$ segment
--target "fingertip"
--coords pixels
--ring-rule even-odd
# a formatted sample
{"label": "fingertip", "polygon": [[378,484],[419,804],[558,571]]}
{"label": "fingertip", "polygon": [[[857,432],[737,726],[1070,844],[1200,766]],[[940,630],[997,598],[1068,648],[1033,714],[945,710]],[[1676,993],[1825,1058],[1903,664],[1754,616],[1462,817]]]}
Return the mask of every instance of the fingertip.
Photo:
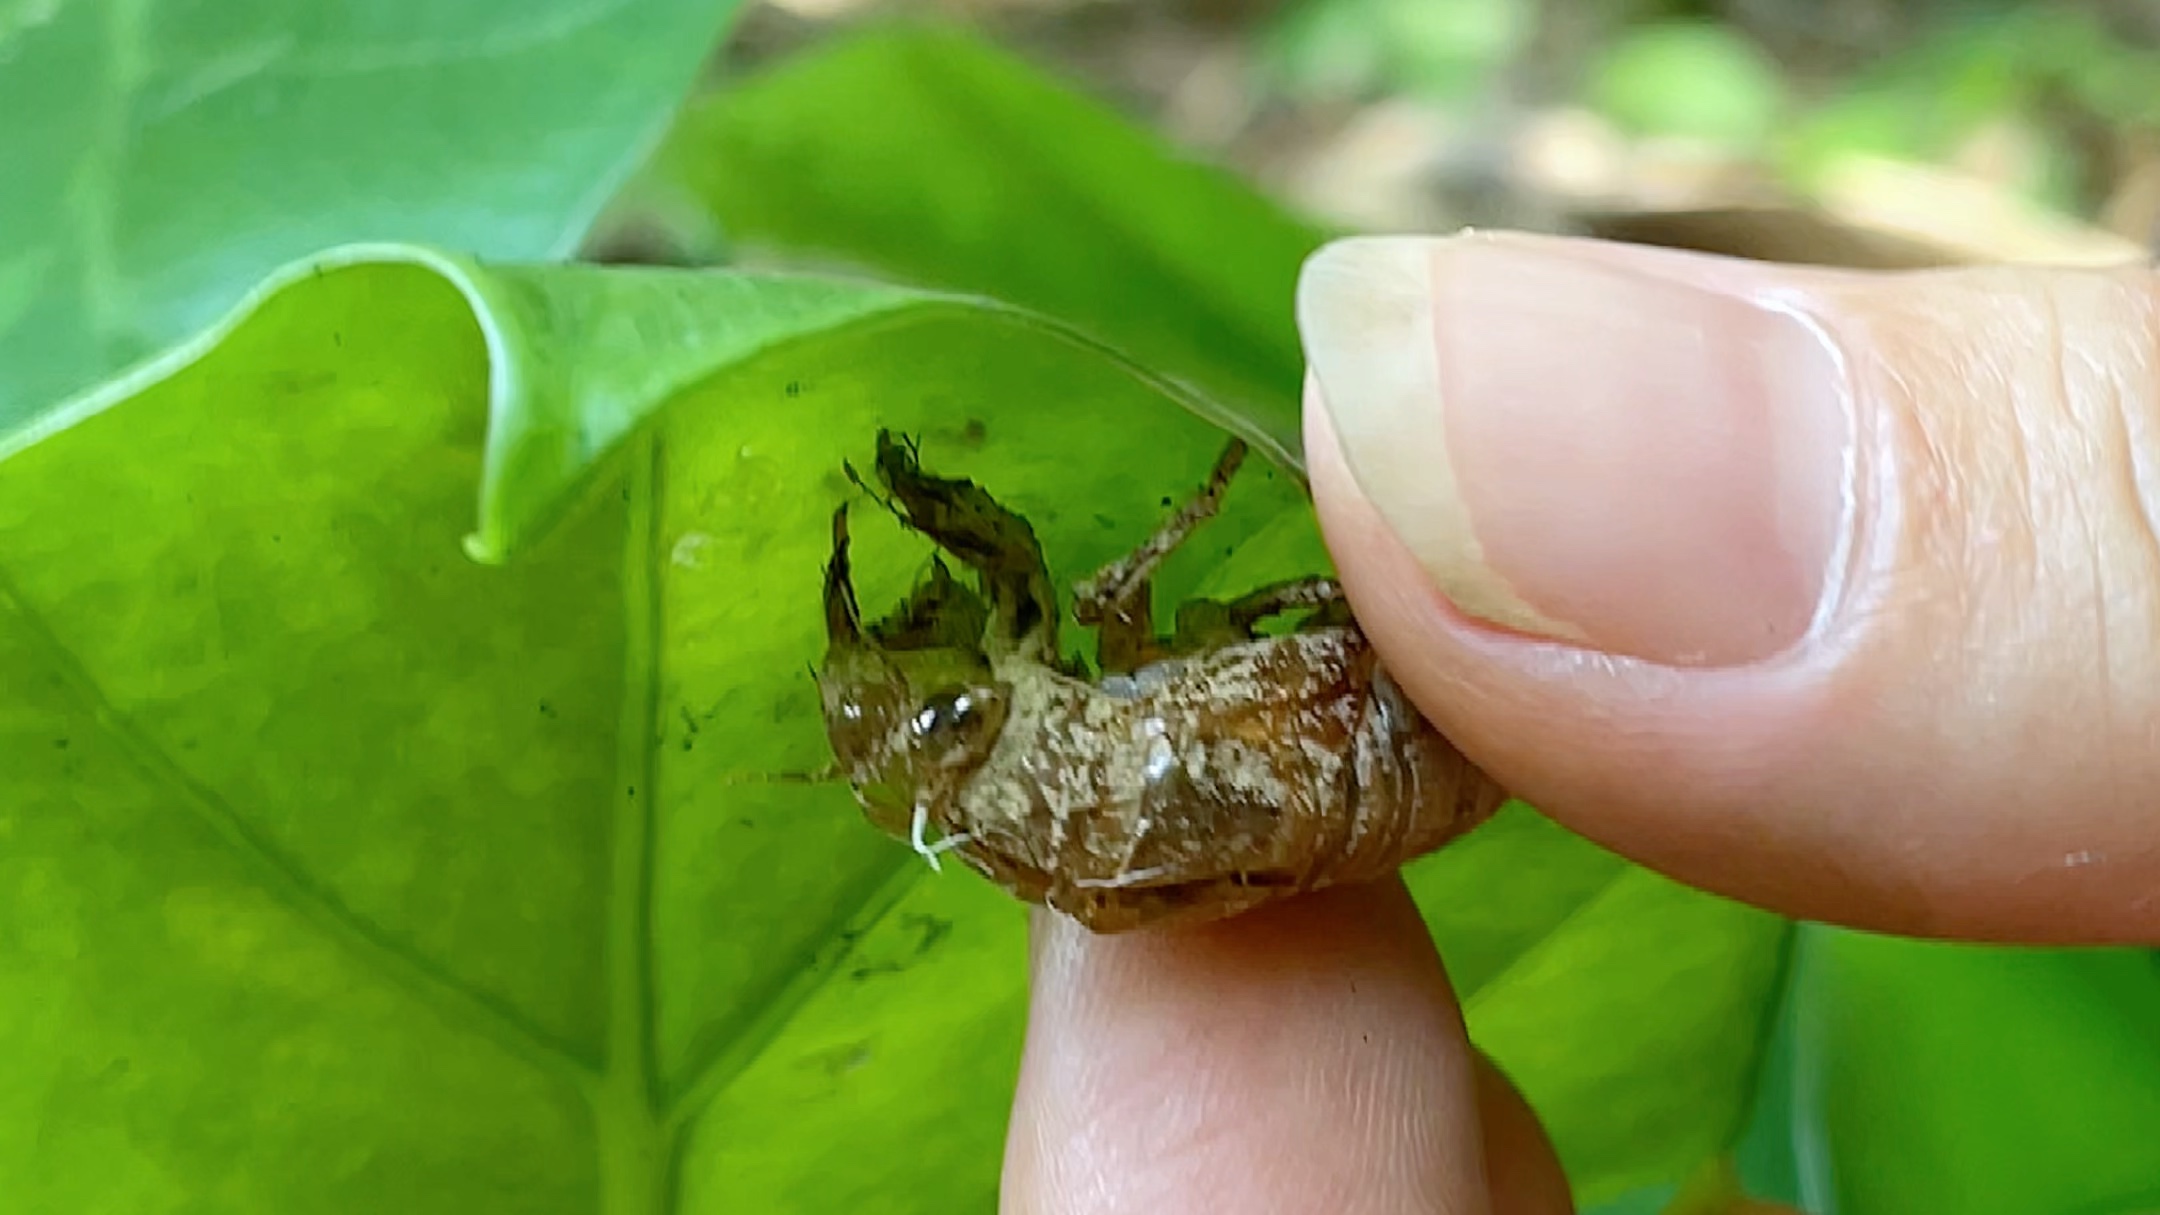
{"label": "fingertip", "polygon": [[1525,1098],[1494,1060],[1480,1050],[1475,1054],[1478,1109],[1483,1130],[1485,1170],[1495,1215],[1573,1215],[1576,1206],[1556,1149]]}
{"label": "fingertip", "polygon": [[1464,613],[1506,628],[1679,666],[1726,665],[1760,659],[1792,645],[1813,621],[1850,528],[1851,375],[1835,341],[1780,294],[1707,278],[1700,259],[1647,252],[1625,259],[1600,242],[1478,233],[1446,238],[1366,238],[1334,243],[1312,257],[1300,285],[1299,321],[1320,408],[1327,414],[1341,466],[1429,578]]}
{"label": "fingertip", "polygon": [[1037,919],[1029,1032],[1005,1163],[1006,1210],[1038,1213],[1191,1210],[1486,1210],[1477,1071],[1457,1006],[1422,921],[1399,880],[1308,895],[1214,924],[1100,937],[1053,916]]}
{"label": "fingertip", "polygon": [[[2160,568],[2148,562],[2160,494],[2139,472],[2160,453],[2160,402],[2145,375],[2156,296],[2150,280],[2091,272],[1964,272],[1902,277],[1835,274],[1696,259],[1674,273],[1701,290],[1778,298],[1836,343],[1852,376],[1851,535],[1833,553],[1831,591],[1797,639],[1753,654],[1744,646],[1602,645],[1601,638],[1645,640],[1661,630],[1673,578],[1584,549],[1582,600],[1602,610],[1633,595],[1635,626],[1547,627],[1592,619],[1552,594],[1525,593],[1537,613],[1488,611],[1496,596],[1462,598],[1460,562],[1437,574],[1418,543],[1440,533],[1401,526],[1373,499],[1349,457],[1326,375],[1307,381],[1307,466],[1322,528],[1357,617],[1396,679],[1449,738],[1504,786],[1577,832],[1682,881],[1793,916],[1913,935],[2056,944],[2160,940],[2160,844],[2150,807],[2160,801],[2160,755],[2150,747],[2150,721],[2160,717],[2160,654],[2150,623],[2160,612]],[[1704,581],[1670,614],[1679,621],[1737,605],[1744,619],[1796,621]],[[1625,478],[1584,484],[1558,477],[1537,493],[1585,495],[1571,521],[1629,493]],[[1568,332],[1546,335],[1555,364],[1580,357]],[[1701,527],[1687,520],[1645,534],[1685,540]],[[1553,403],[1520,393],[1511,407],[1534,412]],[[1519,514],[1516,539],[1550,520]],[[1480,518],[1463,533],[1473,554],[1483,537]],[[1630,270],[1668,255],[1632,252]],[[1391,477],[1414,473],[1394,450]]]}

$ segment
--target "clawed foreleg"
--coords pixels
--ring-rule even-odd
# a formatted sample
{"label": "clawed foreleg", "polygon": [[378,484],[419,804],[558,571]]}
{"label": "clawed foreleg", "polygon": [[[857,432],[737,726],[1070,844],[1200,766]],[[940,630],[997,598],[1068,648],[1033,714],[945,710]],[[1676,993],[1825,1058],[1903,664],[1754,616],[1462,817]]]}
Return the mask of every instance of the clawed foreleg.
{"label": "clawed foreleg", "polygon": [[1165,655],[1168,650],[1154,632],[1152,608],[1152,576],[1170,554],[1218,512],[1222,498],[1248,450],[1242,440],[1233,440],[1224,450],[1199,493],[1130,554],[1108,564],[1075,587],[1074,615],[1079,624],[1098,630],[1099,662],[1105,672],[1129,673]]}

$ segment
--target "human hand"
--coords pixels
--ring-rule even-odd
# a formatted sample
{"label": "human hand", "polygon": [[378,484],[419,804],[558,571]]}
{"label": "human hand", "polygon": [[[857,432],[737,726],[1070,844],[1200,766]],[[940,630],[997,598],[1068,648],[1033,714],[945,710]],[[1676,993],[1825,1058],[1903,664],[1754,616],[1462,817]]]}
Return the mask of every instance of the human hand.
{"label": "human hand", "polygon": [[[1298,303],[1310,361],[1307,449],[1320,519],[1363,627],[1428,717],[1503,784],[1569,828],[1672,877],[1789,915],[1906,934],[2020,942],[2160,942],[2160,280],[2147,265],[2108,271],[1966,270],[1890,276],[1740,263],[1663,251],[1515,236],[1347,241],[1309,264]],[[1099,939],[1047,914],[1035,922],[1030,1030],[1007,1152],[1004,1203],[1010,1212],[1566,1212],[1568,1195],[1550,1147],[1521,1097],[1467,1042],[1441,963],[1399,882],[1313,895],[1216,925]]]}

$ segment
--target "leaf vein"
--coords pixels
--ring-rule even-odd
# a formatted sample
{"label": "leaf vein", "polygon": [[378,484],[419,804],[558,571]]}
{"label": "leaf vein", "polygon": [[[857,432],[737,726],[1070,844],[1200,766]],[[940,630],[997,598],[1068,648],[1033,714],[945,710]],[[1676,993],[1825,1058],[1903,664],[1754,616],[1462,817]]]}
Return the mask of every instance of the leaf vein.
{"label": "leaf vein", "polygon": [[1459,1000],[1465,1009],[1491,991],[1533,959],[1552,947],[1576,922],[1583,919],[1613,894],[1637,867],[1623,861],[1606,879],[1543,933],[1527,948],[1517,953],[1502,967],[1488,976],[1473,990],[1459,993]]}
{"label": "leaf vein", "polygon": [[632,0],[595,0],[595,2],[565,6],[538,19],[522,20],[501,31],[483,36],[414,43],[359,53],[349,51],[328,54],[286,53],[263,67],[263,77],[317,79],[398,71],[427,70],[504,58],[572,40],[630,8]]}
{"label": "leaf vein", "polygon": [[115,234],[118,223],[118,182],[129,143],[129,113],[143,78],[143,0],[116,0],[102,6],[106,80],[105,97],[71,186],[71,233],[77,248],[86,328],[99,347],[99,357],[114,363],[125,309],[120,293]]}
{"label": "leaf vein", "polygon": [[624,610],[625,670],[617,740],[616,779],[610,821],[610,881],[605,905],[607,1045],[601,1088],[595,1095],[603,1185],[602,1209],[612,1215],[654,1215],[672,1207],[671,1147],[660,1111],[654,1025],[656,1008],[652,927],[653,835],[664,623],[656,504],[662,499],[663,457],[659,438],[648,435],[630,449],[627,475],[628,509],[622,552],[621,590]]}
{"label": "leaf vein", "polygon": [[842,905],[819,938],[836,946],[793,969],[729,1029],[712,1034],[683,1071],[683,1078],[665,1108],[670,1127],[685,1128],[707,1105],[755,1063],[798,1013],[841,971],[841,964],[864,935],[890,915],[924,872],[911,854],[903,854],[876,884],[868,885],[859,897]]}
{"label": "leaf vein", "polygon": [[0,604],[47,657],[69,691],[129,762],[209,830],[271,899],[389,981],[397,989],[454,1024],[464,1026],[520,1058],[585,1090],[594,1082],[593,1068],[575,1047],[531,1021],[504,1000],[470,986],[451,972],[363,917],[312,877],[258,828],[250,824],[224,796],[191,775],[115,702],[23,595],[5,567],[0,567]]}

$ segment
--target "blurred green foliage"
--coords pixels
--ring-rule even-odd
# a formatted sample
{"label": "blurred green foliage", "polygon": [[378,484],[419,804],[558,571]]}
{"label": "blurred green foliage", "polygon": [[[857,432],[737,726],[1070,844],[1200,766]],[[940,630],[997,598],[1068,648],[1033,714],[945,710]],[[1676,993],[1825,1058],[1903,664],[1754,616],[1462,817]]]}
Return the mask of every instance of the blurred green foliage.
{"label": "blurred green foliage", "polygon": [[[1515,5],[1499,0],[1301,0],[1286,7],[1257,39],[1260,86],[1304,102],[1404,97],[1474,116],[1501,98],[1581,104],[1633,136],[1684,136],[1760,162],[1803,191],[1849,156],[1868,155],[1927,161],[1950,157],[1974,136],[1996,127],[2026,130],[2033,168],[2007,186],[2035,200],[2077,213],[2090,209],[2083,185],[2107,169],[2069,128],[2081,124],[2160,133],[2160,51],[2121,34],[2090,4],[2015,3],[1987,0],[1884,7],[1884,24],[1905,30],[1894,46],[1862,54],[1849,52],[1826,65],[1815,47],[1786,47],[1735,21],[1716,4]],[[1559,74],[1557,95],[1528,98],[1512,75],[1523,67],[1540,79]],[[1781,11],[1788,24],[1813,21],[1808,5],[1789,4]],[[1569,29],[1560,43],[1538,38],[1538,20]],[[1544,63],[1559,47],[1571,57]]]}
{"label": "blurred green foliage", "polygon": [[1436,101],[1461,101],[1490,86],[1500,68],[1518,52],[1529,34],[1533,6],[1505,0],[1306,0],[1288,7],[1257,39],[1262,84],[1302,97],[1358,97],[1380,92],[1405,93]]}
{"label": "blurred green foliage", "polygon": [[1794,180],[1805,182],[1847,154],[1870,153],[1925,161],[1951,156],[1962,142],[1993,125],[2022,127],[2035,136],[2028,145],[2037,158],[2035,171],[2025,179],[2008,183],[2029,197],[2075,214],[2087,211],[2092,200],[2080,196],[2080,183],[2098,167],[2066,124],[2089,122],[2116,129],[2160,132],[2160,52],[2114,36],[2090,13],[2073,6],[2026,5],[1985,8],[1929,32],[1911,48],[1866,66],[1831,89],[1769,153]]}
{"label": "blurred green foliage", "polygon": [[1723,26],[1697,22],[1646,25],[1630,30],[1592,63],[1586,89],[1591,105],[1629,133],[1689,137],[1739,150],[1760,149],[1771,139],[1787,109],[1784,85],[1774,64],[1748,40]]}

